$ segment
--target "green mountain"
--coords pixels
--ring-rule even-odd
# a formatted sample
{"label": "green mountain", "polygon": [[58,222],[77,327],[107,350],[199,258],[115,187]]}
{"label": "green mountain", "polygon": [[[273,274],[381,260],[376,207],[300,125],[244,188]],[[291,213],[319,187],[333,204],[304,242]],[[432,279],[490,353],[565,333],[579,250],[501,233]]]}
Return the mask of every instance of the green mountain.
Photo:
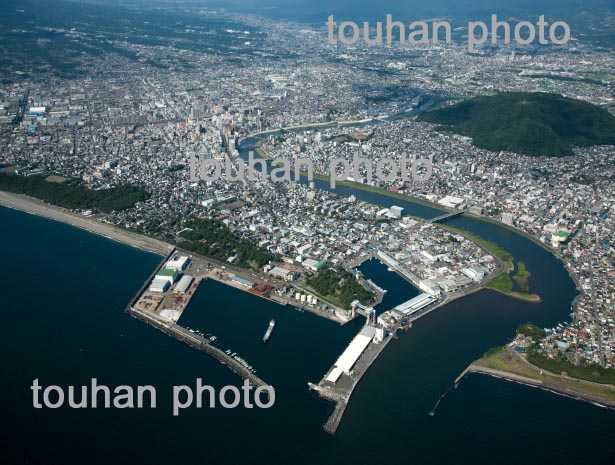
{"label": "green mountain", "polygon": [[509,151],[531,156],[545,156],[558,157],[572,155],[572,146],[615,145],[615,118],[606,110],[589,103],[549,93],[503,93],[492,96],[479,96],[448,107],[427,112],[419,115],[418,120],[440,124],[439,130],[449,130],[472,138],[475,146],[492,151]]}

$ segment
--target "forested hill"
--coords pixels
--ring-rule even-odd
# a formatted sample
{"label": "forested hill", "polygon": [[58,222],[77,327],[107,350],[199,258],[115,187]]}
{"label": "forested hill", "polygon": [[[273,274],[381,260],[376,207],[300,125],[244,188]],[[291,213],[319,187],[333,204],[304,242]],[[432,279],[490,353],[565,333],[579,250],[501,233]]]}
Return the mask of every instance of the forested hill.
{"label": "forested hill", "polygon": [[418,120],[440,124],[440,130],[448,130],[471,137],[475,146],[493,151],[509,151],[531,156],[543,156],[558,157],[571,155],[573,146],[611,145],[615,143],[615,118],[606,110],[592,104],[555,94],[537,93],[503,93],[492,96],[479,96],[448,107],[420,114]]}

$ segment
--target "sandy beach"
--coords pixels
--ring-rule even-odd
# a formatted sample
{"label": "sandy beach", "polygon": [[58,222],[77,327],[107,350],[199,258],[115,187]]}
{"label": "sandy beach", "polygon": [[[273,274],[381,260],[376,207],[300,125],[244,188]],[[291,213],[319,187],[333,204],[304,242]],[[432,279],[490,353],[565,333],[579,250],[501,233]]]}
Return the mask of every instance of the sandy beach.
{"label": "sandy beach", "polygon": [[3,206],[65,223],[111,239],[155,253],[165,255],[169,253],[173,247],[169,244],[107,224],[93,217],[87,217],[77,214],[65,209],[59,208],[30,197],[0,191],[0,206]]}

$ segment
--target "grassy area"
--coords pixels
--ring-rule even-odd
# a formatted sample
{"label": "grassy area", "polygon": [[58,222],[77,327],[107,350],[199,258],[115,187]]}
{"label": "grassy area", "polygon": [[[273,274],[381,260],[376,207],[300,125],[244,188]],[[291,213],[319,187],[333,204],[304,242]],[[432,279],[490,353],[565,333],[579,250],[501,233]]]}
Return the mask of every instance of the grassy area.
{"label": "grassy area", "polygon": [[[513,290],[513,282],[510,273],[504,272],[485,284],[486,287],[521,300],[533,302],[540,302],[541,298],[536,294],[530,293],[526,291],[517,291]],[[527,289],[529,291],[529,285]]]}
{"label": "grassy area", "polygon": [[262,158],[266,160],[269,160],[270,158],[265,150],[263,149],[259,146],[255,146],[254,150],[256,154],[257,154]]}
{"label": "grassy area", "polygon": [[615,118],[603,108],[585,102],[564,97],[556,94],[536,92],[530,93],[499,93],[492,96],[478,96],[443,109],[426,112],[419,115],[417,120],[441,124],[440,130],[451,131],[471,137],[475,146],[495,152],[506,151],[532,156],[547,156],[560,157],[572,154],[572,146],[608,145],[615,142]]}
{"label": "grassy area", "polygon": [[530,273],[526,268],[524,262],[518,260],[517,265],[517,270],[514,276],[513,275],[513,279],[519,286],[519,287],[523,292],[528,293],[529,291],[529,281]]}
{"label": "grassy area", "polygon": [[[505,272],[499,275],[487,283],[486,287],[493,289],[500,292],[518,297],[527,300],[535,300],[540,298],[537,295],[529,293],[529,282],[528,284],[529,273],[522,262],[517,262],[518,268],[516,274],[511,276],[510,272]],[[513,290],[513,280],[518,283],[521,289],[521,292]]]}
{"label": "grassy area", "polygon": [[512,292],[512,287],[513,287],[511,279],[508,273],[504,272],[493,279],[486,284],[486,287],[499,291],[503,293],[508,293]]}
{"label": "grassy area", "polygon": [[242,238],[236,235],[221,222],[211,219],[193,219],[185,220],[184,227],[188,229],[181,234],[182,240],[178,245],[185,249],[222,262],[226,261],[231,257],[235,257],[234,265],[241,268],[253,268],[259,271],[264,264],[274,259],[274,255],[265,249],[258,247],[247,239]]}
{"label": "grassy area", "polygon": [[24,194],[54,205],[72,210],[94,208],[105,213],[124,210],[133,206],[138,202],[146,201],[151,196],[142,187],[131,185],[124,185],[111,188],[95,190],[90,189],[77,180],[67,180],[61,183],[55,182],[50,182],[39,176],[24,176],[0,173],[0,190],[18,194]]}
{"label": "grassy area", "polygon": [[522,335],[531,337],[534,342],[538,342],[545,337],[545,330],[539,327],[532,323],[528,322],[520,325],[517,328],[517,334],[522,334]]}
{"label": "grassy area", "polygon": [[525,377],[533,380],[545,387],[563,393],[582,396],[589,396],[594,400],[601,400],[612,405],[615,403],[615,387],[611,385],[599,385],[580,379],[575,378],[558,376],[545,372],[539,368],[525,363],[521,356],[510,352],[507,347],[504,346],[488,350],[483,357],[471,365],[477,368],[486,368],[499,371],[504,374],[508,373]]}
{"label": "grassy area", "polygon": [[533,369],[523,362],[509,353],[506,347],[504,346],[488,350],[482,358],[472,363],[476,366],[488,368],[518,375],[538,380],[540,379],[539,372]]}
{"label": "grassy area", "polygon": [[303,292],[307,294],[312,294],[323,302],[326,303],[335,308],[342,309],[344,308],[338,298],[330,295],[324,296],[320,294],[310,287],[306,287],[296,286],[296,288]]}

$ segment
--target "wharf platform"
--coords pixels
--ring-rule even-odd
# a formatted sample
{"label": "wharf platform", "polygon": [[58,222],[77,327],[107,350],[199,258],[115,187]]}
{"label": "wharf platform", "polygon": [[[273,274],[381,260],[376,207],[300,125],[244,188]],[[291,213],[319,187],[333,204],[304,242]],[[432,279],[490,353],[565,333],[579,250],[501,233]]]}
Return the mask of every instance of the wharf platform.
{"label": "wharf platform", "polygon": [[335,383],[327,380],[333,371],[337,369],[335,363],[326,373],[318,384],[308,383],[309,388],[316,392],[318,396],[335,404],[334,410],[323,425],[323,430],[332,435],[336,433],[352,394],[355,388],[368,369],[388,344],[394,337],[394,333],[389,333],[381,342],[377,343],[371,341],[368,346],[355,363],[350,373],[342,373]]}
{"label": "wharf platform", "polygon": [[[147,292],[149,284],[159,271],[175,253],[177,249],[173,248],[163,259],[144,283],[125,309],[130,315],[187,344],[192,347],[203,351],[214,358],[255,387],[264,386],[269,386],[266,382],[261,379],[251,370],[231,356],[213,345],[211,340],[204,337],[177,324],[173,320],[163,317],[155,312],[138,308],[137,305]],[[201,275],[196,278],[190,297],[195,294],[196,286],[206,277]],[[187,304],[185,301],[184,309]]]}
{"label": "wharf platform", "polygon": [[134,317],[187,344],[192,347],[203,351],[217,360],[239,376],[248,381],[255,387],[269,385],[254,373],[245,367],[236,360],[221,350],[211,344],[211,341],[198,334],[192,332],[185,328],[170,321],[165,320],[157,315],[139,310],[133,307],[129,307],[125,310]]}

